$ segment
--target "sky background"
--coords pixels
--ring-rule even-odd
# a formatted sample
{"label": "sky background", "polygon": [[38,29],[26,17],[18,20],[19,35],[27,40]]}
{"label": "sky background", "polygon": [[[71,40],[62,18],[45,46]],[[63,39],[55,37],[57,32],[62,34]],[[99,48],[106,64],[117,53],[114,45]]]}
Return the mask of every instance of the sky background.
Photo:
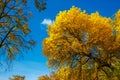
{"label": "sky background", "polygon": [[20,59],[17,60],[13,62],[12,70],[8,71],[7,72],[2,69],[0,69],[0,80],[8,80],[9,77],[12,77],[12,75],[17,75],[26,76],[26,80],[37,80],[38,77],[42,75],[49,74],[52,70],[47,68],[46,61],[47,63],[47,58],[45,58],[42,54],[42,43],[43,39],[47,37],[47,33],[46,30],[47,24],[53,24],[51,23],[55,20],[55,16],[60,12],[58,11],[68,10],[73,6],[75,6],[82,9],[82,10],[86,10],[89,14],[97,11],[103,16],[108,17],[112,17],[120,8],[120,0],[47,0],[47,9],[44,11],[40,12],[36,9],[33,6],[33,2],[29,2],[29,6],[30,8],[33,12],[33,19],[32,17],[29,21],[29,27],[31,28],[32,32],[30,34],[30,38],[35,39],[37,41],[37,45],[30,51],[24,52],[24,58]]}

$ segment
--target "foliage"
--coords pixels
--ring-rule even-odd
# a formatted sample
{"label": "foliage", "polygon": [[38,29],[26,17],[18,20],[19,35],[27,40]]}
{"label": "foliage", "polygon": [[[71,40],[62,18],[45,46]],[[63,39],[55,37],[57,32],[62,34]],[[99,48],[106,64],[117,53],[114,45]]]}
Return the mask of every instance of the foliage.
{"label": "foliage", "polygon": [[45,75],[46,76],[41,76],[37,79],[40,80],[51,80],[49,76]]}
{"label": "foliage", "polygon": [[38,8],[39,11],[42,11],[46,9],[46,3],[47,5],[46,0],[34,0],[36,8]]}
{"label": "foliage", "polygon": [[9,78],[9,80],[25,80],[25,77],[23,76],[22,76],[17,75],[13,76],[13,78]]}
{"label": "foliage", "polygon": [[[8,56],[6,57],[12,60],[15,59],[16,54],[20,53],[24,50],[27,49],[31,49],[31,47],[35,45],[35,40],[32,40],[28,38],[28,35],[31,31],[29,27],[28,26],[28,20],[31,15],[30,9],[29,11],[27,6],[27,4],[29,0],[0,0],[0,48],[1,52],[0,55],[3,55]],[[46,1],[44,0],[33,0],[38,3],[35,3],[36,8],[38,8],[40,12],[41,11],[44,10],[46,6]]]}
{"label": "foliage", "polygon": [[[53,24],[48,26],[48,33],[49,37],[44,40],[43,43],[43,52],[44,56],[48,57],[48,67],[56,68],[62,71],[57,72],[59,73],[57,74],[62,75],[61,78],[65,76],[72,75],[78,75],[76,79],[76,80],[80,79],[81,80],[85,80],[84,77],[89,77],[90,79],[91,80],[113,80],[114,77],[116,80],[120,79],[120,64],[119,66],[120,62],[120,10],[115,14],[114,18],[109,18],[101,16],[98,12],[87,14],[86,11],[83,11],[78,8],[74,7],[71,8],[71,9],[67,11],[63,11],[58,14],[54,23]],[[65,67],[65,69],[65,70],[60,68]],[[74,79],[70,78],[69,79],[73,80]],[[68,80],[68,79],[62,79],[64,80]],[[68,68],[67,69],[66,67],[70,67]],[[72,73],[70,72],[69,71],[72,71]],[[66,70],[67,70],[66,73],[65,71]],[[77,72],[76,70],[77,68]]]}

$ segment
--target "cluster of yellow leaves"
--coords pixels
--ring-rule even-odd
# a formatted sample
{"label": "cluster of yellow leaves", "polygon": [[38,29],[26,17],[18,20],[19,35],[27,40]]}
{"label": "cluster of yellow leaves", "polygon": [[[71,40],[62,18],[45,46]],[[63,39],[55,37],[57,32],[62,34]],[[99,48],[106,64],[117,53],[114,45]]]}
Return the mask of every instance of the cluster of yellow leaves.
{"label": "cluster of yellow leaves", "polygon": [[119,37],[120,33],[120,10],[116,13],[114,23],[112,24],[115,24],[114,27],[116,29],[118,36],[116,36],[116,40],[119,41],[120,41],[120,35]]}
{"label": "cluster of yellow leaves", "polygon": [[21,25],[20,30],[23,31],[24,35],[28,34],[31,30],[30,29],[28,26],[28,24],[26,24],[22,26]]}
{"label": "cluster of yellow leaves", "polygon": [[15,34],[13,33],[9,34],[9,35],[12,40],[16,40],[17,39]]}
{"label": "cluster of yellow leaves", "polygon": [[9,78],[9,80],[25,80],[25,77],[23,76],[16,75],[12,78]]}
{"label": "cluster of yellow leaves", "polygon": [[37,79],[39,80],[51,80],[47,75],[46,76],[42,76]]}
{"label": "cluster of yellow leaves", "polygon": [[[71,68],[67,67],[65,67],[61,68],[58,72],[56,72],[55,76],[56,74],[56,79],[54,80],[68,80],[70,76],[70,70],[69,69]],[[64,74],[63,75],[63,73],[64,73]]]}

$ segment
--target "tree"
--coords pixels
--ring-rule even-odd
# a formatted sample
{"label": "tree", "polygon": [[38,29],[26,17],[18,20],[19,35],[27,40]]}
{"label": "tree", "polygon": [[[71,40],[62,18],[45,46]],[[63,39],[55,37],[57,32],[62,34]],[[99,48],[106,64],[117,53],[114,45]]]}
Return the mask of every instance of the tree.
{"label": "tree", "polygon": [[38,80],[60,80],[59,75],[55,74],[58,72],[51,72],[50,75],[45,75],[38,77]]}
{"label": "tree", "polygon": [[46,76],[41,76],[37,79],[40,80],[51,80],[49,76],[45,75]]}
{"label": "tree", "polygon": [[[31,31],[29,27],[28,26],[28,20],[31,15],[31,13],[28,9],[27,4],[28,0],[0,0],[0,47],[1,53],[0,51],[0,56],[4,55],[7,56],[8,59],[13,60],[14,60],[16,55],[26,49],[31,49],[31,47],[35,45],[35,40],[32,40],[28,38],[28,35]],[[44,0],[33,0],[35,1],[35,5],[38,10],[41,11],[46,9],[46,1]]]}
{"label": "tree", "polygon": [[17,75],[13,76],[13,78],[9,78],[9,80],[25,80],[25,77],[23,76],[22,76]]}
{"label": "tree", "polygon": [[[57,69],[61,69],[61,67],[69,66],[69,68],[73,69],[77,68],[79,75],[78,74],[78,79],[84,80],[84,73],[88,73],[85,75],[91,77],[92,75],[91,80],[96,80],[105,79],[112,80],[112,78],[120,79],[118,76],[120,76],[120,66],[117,65],[120,64],[120,53],[119,55],[120,49],[120,10],[115,14],[114,18],[111,18],[103,17],[97,12],[89,14],[86,13],[86,11],[81,11],[79,8],[73,7],[71,9],[67,11],[63,11],[59,13],[56,17],[56,19],[53,24],[48,26],[48,33],[49,37],[45,38],[43,42],[43,52],[44,56],[48,57],[48,67],[57,68]],[[116,74],[114,75],[113,75],[115,71]],[[117,69],[118,72],[116,72]],[[115,67],[117,66],[118,68]]]}

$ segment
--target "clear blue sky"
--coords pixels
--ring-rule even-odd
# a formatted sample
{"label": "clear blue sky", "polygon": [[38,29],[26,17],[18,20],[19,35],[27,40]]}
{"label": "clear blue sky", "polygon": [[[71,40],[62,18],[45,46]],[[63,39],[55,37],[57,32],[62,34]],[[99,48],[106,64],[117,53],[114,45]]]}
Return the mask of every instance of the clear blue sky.
{"label": "clear blue sky", "polygon": [[34,47],[32,51],[24,52],[24,59],[14,61],[13,65],[13,69],[9,72],[6,72],[2,70],[0,70],[0,80],[8,80],[9,77],[12,77],[12,75],[22,75],[26,76],[26,80],[37,80],[38,76],[45,75],[45,74],[49,74],[51,70],[47,68],[46,61],[47,63],[47,58],[45,58],[42,54],[42,42],[45,37],[47,37],[46,28],[46,24],[50,24],[55,20],[55,16],[57,15],[59,11],[67,10],[71,8],[73,5],[87,11],[87,13],[90,13],[98,11],[102,16],[110,17],[114,15],[119,8],[120,10],[120,0],[47,0],[47,8],[46,10],[42,12],[38,12],[33,6],[32,8],[33,3],[30,3],[29,5],[33,11],[33,15],[34,17],[29,20],[29,27],[30,27],[32,31],[31,35],[30,33],[31,38],[35,39],[37,41],[37,45]]}

